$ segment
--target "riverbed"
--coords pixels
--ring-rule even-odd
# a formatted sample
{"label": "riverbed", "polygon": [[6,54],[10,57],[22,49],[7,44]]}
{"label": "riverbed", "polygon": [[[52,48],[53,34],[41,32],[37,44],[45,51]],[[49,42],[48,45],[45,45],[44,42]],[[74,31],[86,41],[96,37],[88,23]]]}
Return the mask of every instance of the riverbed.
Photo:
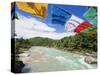
{"label": "riverbed", "polygon": [[85,56],[84,55],[68,52],[64,52],[64,51],[53,48],[41,47],[38,46],[34,46],[32,47],[27,51],[21,54],[19,54],[20,57],[19,58],[25,65],[23,69],[22,68],[22,72],[26,73],[33,72],[40,72],[55,71],[60,71],[75,70],[90,69],[95,69],[97,67],[96,64],[89,64],[84,61]]}

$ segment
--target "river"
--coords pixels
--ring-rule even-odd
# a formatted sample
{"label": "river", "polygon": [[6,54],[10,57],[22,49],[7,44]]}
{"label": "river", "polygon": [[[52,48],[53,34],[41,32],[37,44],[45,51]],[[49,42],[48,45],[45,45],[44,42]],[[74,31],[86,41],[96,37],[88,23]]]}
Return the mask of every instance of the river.
{"label": "river", "polygon": [[84,62],[84,60],[85,56],[83,55],[73,53],[69,52],[65,52],[61,50],[58,50],[54,48],[48,48],[44,47],[34,46],[35,47],[31,47],[28,52],[27,50],[26,52],[19,55],[20,56],[20,60],[23,61],[23,62],[25,65],[23,69],[22,68],[22,72],[26,73],[29,72],[40,72],[55,71],[60,71],[71,70],[75,70],[90,69],[94,69],[96,68],[96,64],[91,65]]}

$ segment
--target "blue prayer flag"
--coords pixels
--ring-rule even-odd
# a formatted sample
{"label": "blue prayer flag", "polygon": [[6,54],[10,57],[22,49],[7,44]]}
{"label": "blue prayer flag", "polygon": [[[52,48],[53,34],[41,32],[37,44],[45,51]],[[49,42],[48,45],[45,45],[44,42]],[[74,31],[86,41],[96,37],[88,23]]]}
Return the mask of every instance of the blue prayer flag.
{"label": "blue prayer flag", "polygon": [[69,19],[72,15],[70,13],[63,9],[55,6],[53,6],[52,18],[52,22],[53,24],[57,24],[64,25],[65,24],[68,19],[69,21]]}

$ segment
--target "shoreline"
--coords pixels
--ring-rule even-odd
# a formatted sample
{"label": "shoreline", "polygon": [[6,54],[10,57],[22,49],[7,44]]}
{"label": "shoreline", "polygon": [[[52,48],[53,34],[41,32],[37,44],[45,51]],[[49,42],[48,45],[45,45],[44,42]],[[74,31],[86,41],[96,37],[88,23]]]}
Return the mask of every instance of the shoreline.
{"label": "shoreline", "polygon": [[[53,59],[56,59],[57,61],[54,61],[52,64],[54,64],[58,61],[60,62],[65,63],[69,60],[73,62],[70,62],[74,65],[75,62],[77,65],[79,60],[80,64],[82,62],[83,65],[81,65],[79,64],[81,66],[85,66],[89,67],[87,66],[91,65],[92,68],[94,66],[92,64],[89,64],[84,61],[85,55],[81,55],[83,54],[79,52],[75,52],[65,51],[61,49],[56,48],[45,47],[41,46],[33,46],[29,49],[30,51],[26,51],[25,50],[25,54],[23,53],[20,57],[20,62],[21,60],[24,64],[28,64],[32,63],[30,64],[34,63],[34,64],[38,63],[38,64],[46,60],[47,61],[43,63],[47,64],[45,63],[48,62],[50,60],[53,60],[51,59],[48,60],[48,59],[46,59],[45,55],[47,54],[47,58],[48,58],[48,55],[50,56],[50,59],[53,55]],[[57,54],[58,55],[55,55],[55,51]],[[29,56],[27,53],[29,52]],[[50,53],[49,55],[48,52],[49,54],[49,50],[50,52]],[[47,48],[48,48],[50,49],[48,50]],[[51,54],[52,51],[53,54]],[[68,58],[65,57],[68,56]],[[73,68],[71,69],[75,68],[74,66]],[[31,49],[32,51],[31,53]],[[72,56],[73,54],[74,56]],[[73,59],[71,58],[73,57]],[[40,53],[37,53],[38,52]],[[75,58],[77,59],[74,59]],[[76,61],[73,61],[74,60]]]}

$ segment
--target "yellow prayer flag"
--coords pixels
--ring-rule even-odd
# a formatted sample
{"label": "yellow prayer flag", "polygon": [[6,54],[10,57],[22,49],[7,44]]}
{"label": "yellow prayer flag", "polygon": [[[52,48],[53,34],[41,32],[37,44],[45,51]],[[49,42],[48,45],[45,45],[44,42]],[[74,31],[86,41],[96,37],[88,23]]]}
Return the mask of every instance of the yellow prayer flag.
{"label": "yellow prayer flag", "polygon": [[33,15],[38,16],[45,18],[46,16],[48,4],[46,3],[36,3],[22,2],[16,2],[17,7],[21,10],[29,13]]}

